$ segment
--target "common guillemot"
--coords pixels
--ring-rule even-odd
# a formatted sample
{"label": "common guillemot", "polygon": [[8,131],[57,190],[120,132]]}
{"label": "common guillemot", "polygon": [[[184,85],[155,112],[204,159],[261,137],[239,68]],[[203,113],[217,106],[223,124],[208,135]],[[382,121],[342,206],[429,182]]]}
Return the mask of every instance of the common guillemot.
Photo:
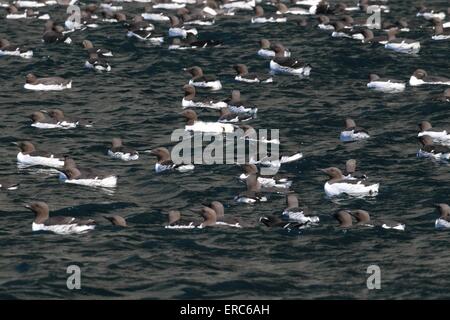
{"label": "common guillemot", "polygon": [[126,227],[128,226],[126,220],[122,217],[118,215],[113,215],[111,216],[103,216],[104,218],[112,223],[112,225],[122,227]]}
{"label": "common guillemot", "polygon": [[194,86],[196,87],[200,87],[209,88],[213,90],[219,90],[223,87],[222,86],[221,82],[216,77],[209,75],[205,76],[202,69],[197,66],[193,67],[183,69],[191,75],[191,79],[189,80],[189,84]]}
{"label": "common guillemot", "polygon": [[367,85],[367,87],[376,91],[379,91],[387,93],[395,93],[402,92],[404,91],[406,87],[406,83],[402,81],[393,79],[384,78],[380,78],[378,75],[374,74],[370,74],[369,77],[369,82]]}
{"label": "common guillemot", "polygon": [[17,155],[17,161],[18,165],[23,166],[43,166],[55,168],[60,168],[64,166],[64,161],[60,158],[59,158],[52,154],[46,151],[37,151],[32,143],[28,141],[18,143],[14,143],[20,148],[20,152]]}
{"label": "common guillemot", "polygon": [[91,169],[80,169],[71,158],[66,156],[65,159],[63,168],[60,170],[59,179],[62,182],[70,184],[74,184],[86,186],[91,187],[112,188],[116,187],[118,179],[116,175],[97,172]]}
{"label": "common guillemot", "polygon": [[33,51],[31,50],[25,50],[13,45],[6,39],[0,39],[0,56],[4,55],[11,56],[18,56],[26,59],[30,59],[33,55]]}
{"label": "common guillemot", "polygon": [[440,131],[431,130],[434,129],[429,121],[422,121],[419,125],[419,130],[418,137],[420,137],[426,135],[430,136],[434,142],[444,143],[449,142],[450,142],[450,135],[446,130]]}
{"label": "common guillemot", "polygon": [[440,160],[449,161],[450,159],[450,147],[441,145],[434,144],[432,137],[428,135],[423,135],[418,138],[422,146],[417,153],[417,157],[431,158],[436,160]]}
{"label": "common guillemot", "polygon": [[251,23],[282,23],[287,21],[287,17],[265,17],[264,9],[260,6],[258,5],[256,6],[255,7],[255,14],[256,15],[251,18]]}
{"label": "common guillemot", "polygon": [[165,226],[166,229],[191,229],[196,228],[196,226],[200,224],[191,219],[187,220],[182,218],[181,213],[179,210],[170,210],[167,215],[168,221],[166,225]]}
{"label": "common guillemot", "polygon": [[[275,51],[272,49],[270,41],[266,39],[261,39],[259,43],[260,43],[260,48],[257,53],[260,56],[266,58],[270,58],[275,57]],[[290,51],[285,48],[284,49],[283,55],[286,57],[290,57],[291,54]]]}
{"label": "common guillemot", "polygon": [[32,231],[49,231],[53,232],[57,234],[71,234],[75,233],[78,234],[87,232],[87,231],[95,229],[96,223],[93,219],[88,219],[82,220],[77,218],[71,217],[59,216],[49,217],[49,209],[48,205],[44,202],[34,202],[24,207],[34,212],[35,218],[32,224]]}
{"label": "common guillemot", "polygon": [[263,76],[253,73],[249,73],[247,66],[244,64],[235,64],[237,65],[233,65],[233,69],[235,70],[237,74],[234,79],[237,81],[241,82],[250,83],[269,83],[273,82],[273,77]]}
{"label": "common guillemot", "polygon": [[234,200],[239,203],[243,203],[252,204],[258,202],[265,202],[267,201],[267,197],[261,193],[261,184],[257,179],[257,178],[256,174],[249,174],[246,180],[247,191],[243,192],[236,196],[235,196]]}
{"label": "common guillemot", "polygon": [[296,75],[301,76],[309,76],[311,71],[311,65],[306,63],[299,59],[291,57],[285,57],[285,51],[284,47],[280,44],[276,44],[271,47],[275,51],[275,56],[270,62],[270,70],[275,73],[284,73]]}
{"label": "common guillemot", "polygon": [[108,155],[113,158],[118,159],[125,161],[134,161],[139,159],[139,152],[122,144],[122,140],[119,138],[113,138],[111,148],[108,149]]}
{"label": "common guillemot", "polygon": [[25,89],[39,91],[58,91],[66,89],[72,89],[72,80],[67,80],[60,77],[51,77],[37,78],[34,74],[30,73],[26,77],[26,82],[24,86]]}
{"label": "common guillemot", "polygon": [[442,203],[438,203],[440,204],[435,204],[435,206],[438,210],[440,215],[439,218],[435,220],[435,228],[438,229],[446,229],[450,228],[450,207],[448,204]]}
{"label": "common guillemot", "polygon": [[184,94],[184,96],[182,100],[182,105],[183,109],[188,108],[208,108],[218,110],[227,107],[227,103],[223,101],[214,102],[212,101],[200,101],[196,99],[196,90],[194,86],[188,84],[183,86]]}
{"label": "common guillemot", "polygon": [[194,165],[190,164],[175,164],[171,159],[170,153],[167,148],[161,147],[150,150],[151,154],[157,157],[157,162],[155,165],[155,172],[160,173],[166,171],[173,171],[185,172],[190,171],[194,169]]}
{"label": "common guillemot", "polygon": [[291,221],[296,221],[301,223],[305,223],[315,224],[319,223],[320,220],[318,216],[314,216],[310,215],[309,209],[304,205],[300,206],[299,201],[297,195],[293,194],[287,194],[286,197],[286,206],[287,206],[284,210],[281,215],[283,219]]}
{"label": "common guillemot", "polygon": [[225,209],[222,203],[218,201],[213,201],[209,203],[204,203],[204,205],[214,210],[216,214],[216,224],[220,224],[239,228],[242,227],[239,220],[235,217],[225,216]]}
{"label": "common guillemot", "polygon": [[362,197],[363,196],[377,196],[379,188],[379,183],[374,184],[370,184],[363,180],[356,179],[352,180],[346,179],[345,178],[341,170],[335,167],[324,168],[319,170],[328,175],[330,179],[325,183],[324,188],[325,192],[328,197],[332,197],[337,196],[342,194],[346,194],[350,196]]}
{"label": "common guillemot", "polygon": [[185,130],[188,131],[198,132],[221,133],[231,133],[235,131],[236,127],[233,125],[228,123],[214,122],[207,122],[199,121],[196,112],[193,110],[187,109],[180,114],[186,119],[186,123]]}
{"label": "common guillemot", "polygon": [[448,78],[437,76],[429,76],[427,72],[423,69],[417,69],[410,78],[409,83],[412,86],[418,86],[426,84],[431,85],[450,85],[450,79]]}
{"label": "common guillemot", "polygon": [[[48,110],[44,110],[33,112],[30,117],[33,122],[30,126],[42,129],[74,129],[80,124],[79,121],[73,121],[65,118],[63,111],[59,109]],[[45,114],[48,114],[50,116],[50,120],[46,118]]]}
{"label": "common guillemot", "polygon": [[345,130],[341,132],[340,136],[340,140],[344,142],[351,142],[366,139],[370,137],[370,136],[367,130],[361,127],[358,127],[353,119],[349,118],[348,117],[345,121],[345,126],[346,126]]}

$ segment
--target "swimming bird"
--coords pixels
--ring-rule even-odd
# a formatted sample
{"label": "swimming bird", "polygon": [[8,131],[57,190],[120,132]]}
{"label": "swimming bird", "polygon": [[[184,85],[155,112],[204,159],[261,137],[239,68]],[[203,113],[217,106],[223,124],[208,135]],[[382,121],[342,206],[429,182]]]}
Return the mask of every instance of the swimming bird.
{"label": "swimming bird", "polygon": [[99,57],[103,58],[108,57],[112,57],[113,55],[112,51],[110,50],[99,48],[94,47],[93,43],[91,41],[87,40],[83,40],[82,44],[84,48],[88,53],[89,54],[96,53]]}
{"label": "swimming bird", "polygon": [[261,187],[268,188],[281,188],[288,189],[292,186],[292,181],[285,178],[282,178],[278,179],[274,177],[262,177],[258,175],[258,169],[255,164],[254,164],[246,163],[248,164],[243,164],[241,167],[244,171],[239,177],[240,180],[246,181],[249,175],[253,174],[257,175],[257,179],[258,181],[261,185]]}
{"label": "swimming bird", "polygon": [[170,210],[168,213],[168,222],[165,226],[166,229],[189,229],[196,228],[196,226],[200,224],[196,222],[191,219],[189,220],[183,219],[181,215],[181,212],[177,210]]}
{"label": "swimming bird", "polygon": [[153,31],[155,28],[153,25],[144,20],[142,16],[135,16],[130,24],[126,25],[127,29],[127,37],[132,38],[136,38],[142,41],[149,41],[155,44],[160,44],[164,42],[163,36],[154,35]]}
{"label": "swimming bird", "polygon": [[426,135],[430,136],[433,140],[435,142],[443,142],[450,141],[450,134],[448,134],[446,130],[440,131],[431,130],[434,129],[429,121],[422,121],[419,125],[419,130],[418,137],[420,137]]}
{"label": "swimming bird", "polygon": [[369,77],[369,82],[367,85],[367,87],[376,91],[379,91],[387,93],[395,93],[402,92],[404,91],[406,87],[406,83],[402,81],[393,79],[384,78],[380,78],[378,75],[374,74],[370,74]]}
{"label": "swimming bird", "polygon": [[25,89],[40,91],[52,91],[50,90],[58,91],[72,88],[72,80],[67,80],[63,78],[59,77],[51,77],[37,78],[34,74],[30,73],[26,75],[26,82],[24,86]]}
{"label": "swimming bird", "polygon": [[286,4],[279,2],[276,6],[277,10],[276,14],[281,15],[289,14],[296,15],[309,15],[312,13],[308,10],[303,8],[297,7],[287,7]]}
{"label": "swimming bird", "polygon": [[[275,52],[272,48],[270,41],[266,39],[261,39],[259,43],[260,43],[260,48],[257,53],[260,56],[266,58],[270,58],[275,57]],[[283,55],[286,57],[290,57],[291,54],[290,51],[285,48],[284,49]]]}
{"label": "swimming bird", "polygon": [[450,88],[449,88],[445,90],[440,94],[434,97],[434,100],[441,102],[450,102]]}
{"label": "swimming bird", "polygon": [[82,169],[78,167],[73,159],[67,156],[66,156],[64,160],[64,164],[63,168],[59,171],[59,179],[61,182],[80,185],[91,187],[113,188],[116,187],[118,179],[116,175],[110,174],[106,174],[98,172],[92,169]]}
{"label": "swimming bird", "polygon": [[279,18],[271,17],[265,17],[264,9],[261,6],[257,5],[254,10],[256,15],[251,18],[251,23],[277,23],[286,22],[288,18],[284,17]]}
{"label": "swimming bird", "polygon": [[353,119],[349,118],[348,117],[345,121],[345,126],[346,126],[345,130],[341,132],[340,136],[340,140],[344,142],[351,142],[366,139],[370,137],[369,132],[365,129],[361,127],[358,127]]}
{"label": "swimming bird", "polygon": [[446,160],[446,161],[450,160],[450,147],[446,146],[439,145],[435,145],[431,136],[427,135],[423,135],[419,137],[419,140],[422,146],[417,153],[417,157],[434,158],[432,159],[439,160]]}
{"label": "swimming bird", "polygon": [[361,173],[356,170],[357,166],[357,163],[355,159],[350,159],[346,161],[346,162],[344,174],[345,179],[352,180],[358,179],[363,180],[368,178],[367,175]]}
{"label": "swimming bird", "polygon": [[183,86],[184,94],[184,96],[182,100],[182,105],[183,109],[188,108],[208,108],[216,110],[219,110],[223,108],[227,107],[227,103],[222,101],[215,102],[211,101],[199,101],[196,97],[196,90],[194,86],[187,84]]}
{"label": "swimming bird", "polygon": [[186,123],[185,130],[188,131],[198,132],[221,133],[232,133],[237,128],[233,125],[228,123],[214,122],[207,122],[199,121],[197,114],[194,110],[187,109],[180,114],[186,119]]}
{"label": "swimming bird", "polygon": [[85,63],[85,67],[89,69],[93,69],[100,72],[104,71],[108,72],[111,71],[111,67],[109,63],[105,60],[101,58],[100,57],[98,53],[92,52],[93,53],[89,53],[89,57],[88,59]]}
{"label": "swimming bird", "polygon": [[[71,122],[71,120],[65,119],[63,111],[59,109],[56,109],[48,111],[44,110],[33,112],[30,117],[33,122],[32,122],[31,126],[41,129],[53,129],[57,128],[64,129],[71,129],[76,128],[79,124],[79,122]],[[46,118],[45,114],[48,114],[50,116],[50,120]]]}
{"label": "swimming bird", "polygon": [[259,222],[270,228],[281,228],[286,230],[289,232],[293,230],[300,230],[305,228],[309,226],[310,222],[303,222],[305,223],[294,221],[287,221],[283,220],[278,216],[273,215],[271,216],[264,216],[260,217]]}
{"label": "swimming bird", "polygon": [[21,184],[14,181],[12,181],[6,178],[1,178],[0,183],[0,191],[6,190],[9,191],[13,191],[18,189],[20,185]]}
{"label": "swimming bird", "polygon": [[204,220],[199,226],[196,227],[201,228],[216,226],[217,224],[217,216],[216,212],[212,209],[204,206],[200,211],[200,213]]}
{"label": "swimming bird", "polygon": [[195,28],[187,29],[185,28],[179,18],[175,16],[171,15],[172,16],[169,16],[170,21],[170,25],[171,25],[168,32],[168,36],[171,37],[177,37],[186,38],[189,32],[190,33],[197,36],[198,32]]}
{"label": "swimming bird", "polygon": [[431,85],[450,85],[450,79],[448,78],[443,77],[439,76],[429,76],[427,72],[423,69],[417,69],[410,78],[409,83],[412,86],[418,86],[426,84]]}
{"label": "swimming bird", "polygon": [[445,12],[436,12],[433,10],[429,10],[424,4],[420,4],[417,8],[418,11],[416,15],[418,17],[422,17],[426,19],[426,20],[430,20],[437,19],[444,20],[446,15]]}
{"label": "swimming bird", "polygon": [[232,112],[236,114],[243,114],[246,116],[251,115],[255,117],[258,110],[258,108],[249,106],[247,105],[246,107],[247,102],[241,100],[241,94],[239,90],[232,90],[231,92],[231,96],[223,101],[223,102],[227,104],[228,109]]}
{"label": "swimming bird", "polygon": [[342,21],[334,21],[330,23],[334,28],[334,30],[331,35],[334,38],[349,38],[363,41],[365,39],[365,35],[362,32],[362,31],[351,29],[351,27],[347,27]]}
{"label": "swimming bird", "polygon": [[220,112],[220,116],[218,120],[218,122],[223,123],[230,123],[243,122],[248,121],[252,119],[256,116],[256,113],[251,113],[235,112],[231,111],[229,107],[224,107],[219,110]]}
{"label": "swimming bird", "polygon": [[433,40],[445,40],[450,39],[450,30],[446,29],[444,29],[444,25],[441,19],[433,19],[434,25],[434,34],[432,37]]}
{"label": "swimming bird", "polygon": [[275,56],[270,62],[270,70],[275,73],[284,73],[297,75],[302,76],[309,76],[311,69],[311,65],[306,63],[299,59],[291,57],[285,57],[285,51],[284,47],[280,44],[276,44],[271,47],[275,51]]}
{"label": "swimming bird", "polygon": [[60,168],[64,166],[64,161],[60,158],[57,157],[53,154],[43,150],[37,151],[35,147],[30,141],[24,141],[19,143],[14,143],[19,147],[20,151],[17,155],[17,163],[22,166],[43,166],[55,168]]}
{"label": "swimming bird", "polygon": [[213,201],[209,203],[205,203],[204,205],[214,210],[216,214],[216,224],[229,225],[227,226],[237,227],[241,227],[241,225],[239,219],[235,218],[236,217],[225,216],[225,209],[222,203],[218,201]]}
{"label": "swimming bird", "polygon": [[281,215],[283,219],[291,221],[297,221],[301,223],[306,223],[317,224],[320,220],[318,216],[314,216],[310,215],[309,210],[306,206],[302,205],[302,206],[299,205],[299,201],[297,195],[293,194],[287,194],[286,197],[286,206],[287,206],[284,210]]}
{"label": "swimming bird", "polygon": [[157,157],[157,162],[155,165],[155,172],[160,173],[166,171],[173,171],[173,170],[181,172],[185,172],[190,171],[194,169],[194,165],[181,163],[177,164],[172,161],[171,156],[167,148],[161,147],[150,150],[151,154]]}
{"label": "swimming bird", "polygon": [[275,138],[271,139],[270,140],[263,136],[258,137],[258,136],[255,129],[251,126],[246,124],[240,126],[240,128],[244,131],[241,137],[240,138],[248,141],[257,142],[268,144],[280,144],[280,140]]}
{"label": "swimming bird", "polygon": [[325,183],[324,188],[325,192],[328,197],[332,197],[337,196],[342,194],[346,194],[350,196],[377,196],[379,188],[379,183],[375,184],[368,184],[365,180],[361,180],[357,179],[351,180],[346,179],[342,172],[339,168],[333,167],[322,169],[319,170],[328,175],[330,179]]}
{"label": "swimming bird", "polygon": [[438,229],[446,229],[450,228],[450,207],[448,204],[442,203],[438,203],[440,204],[435,204],[435,206],[438,210],[440,215],[439,218],[435,220],[435,228]]}
{"label": "swimming bird", "polygon": [[13,45],[6,39],[2,38],[1,40],[0,38],[0,56],[4,55],[11,56],[18,56],[27,59],[31,58],[33,55],[33,51],[31,50],[25,50]]}
{"label": "swimming bird", "polygon": [[398,52],[403,53],[418,53],[420,50],[421,46],[419,41],[403,38],[396,38],[396,34],[400,31],[396,28],[391,28],[388,32],[388,41],[385,45],[385,48],[388,49]]}
{"label": "swimming bird", "polygon": [[205,76],[202,69],[197,66],[193,67],[183,69],[191,75],[191,79],[189,80],[189,84],[193,86],[198,87],[209,88],[213,90],[219,90],[223,87],[222,86],[221,82],[214,76],[209,75]]}
{"label": "swimming bird", "polygon": [[235,64],[237,65],[233,65],[233,69],[235,70],[237,74],[234,79],[237,81],[248,83],[268,83],[273,82],[273,78],[271,77],[258,75],[253,73],[249,73],[247,66],[244,64]]}
{"label": "swimming bird", "polygon": [[72,41],[70,37],[63,33],[64,29],[62,26],[59,26],[55,24],[53,20],[48,20],[45,25],[44,33],[43,34],[42,38],[44,43],[56,43],[63,42],[69,45]]}
{"label": "swimming bird", "polygon": [[258,202],[265,202],[267,201],[267,197],[261,193],[261,184],[257,179],[257,178],[256,174],[249,174],[246,180],[247,191],[243,192],[236,196],[235,196],[234,200],[239,203],[243,203],[252,204]]}
{"label": "swimming bird", "polygon": [[48,205],[44,202],[38,201],[40,202],[34,202],[30,204],[25,205],[25,208],[29,209],[35,214],[35,218],[32,224],[32,231],[49,231],[53,232],[57,234],[69,234],[78,233],[76,234],[84,233],[90,230],[95,230],[96,222],[92,219],[86,219],[82,220],[74,217],[59,216],[49,217],[49,209]]}
{"label": "swimming bird", "polygon": [[112,223],[112,225],[122,227],[126,227],[128,226],[126,220],[122,217],[118,215],[113,215],[111,216],[103,216],[104,218]]}
{"label": "swimming bird", "polygon": [[111,148],[108,149],[108,155],[113,158],[118,159],[125,161],[138,160],[139,158],[139,152],[122,144],[122,140],[119,138],[113,138]]}

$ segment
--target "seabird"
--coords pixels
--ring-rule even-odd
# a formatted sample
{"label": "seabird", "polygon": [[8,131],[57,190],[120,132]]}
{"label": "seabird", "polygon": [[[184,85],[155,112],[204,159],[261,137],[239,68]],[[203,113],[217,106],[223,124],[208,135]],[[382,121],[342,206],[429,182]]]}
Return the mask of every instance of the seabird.
{"label": "seabird", "polygon": [[366,139],[370,137],[370,136],[367,130],[361,127],[358,127],[353,119],[349,118],[348,117],[345,121],[345,126],[346,126],[345,130],[341,132],[340,136],[340,140],[344,142],[351,142]]}
{"label": "seabird", "polygon": [[305,205],[300,206],[299,201],[297,195],[293,194],[287,194],[286,197],[286,207],[282,213],[282,218],[286,220],[292,221],[296,221],[304,224],[309,223],[315,224],[320,222],[319,216],[312,216],[309,214],[309,210]]}
{"label": "seabird", "polygon": [[187,72],[192,76],[188,83],[196,87],[200,87],[209,88],[213,90],[219,90],[223,87],[222,86],[221,82],[215,77],[210,75],[206,76],[203,74],[203,70],[199,67],[197,66],[193,66],[195,67],[186,68],[183,70]]}
{"label": "seabird", "polygon": [[184,172],[189,171],[194,169],[194,165],[190,164],[175,164],[171,159],[170,153],[169,152],[167,148],[162,147],[158,147],[158,148],[153,149],[149,152],[153,155],[157,157],[157,162],[155,165],[155,172],[159,173],[162,172],[169,170],[171,171],[174,170],[181,172]]}
{"label": "seabird", "polygon": [[125,161],[138,160],[139,158],[139,154],[137,151],[122,144],[122,140],[119,138],[113,138],[111,148],[108,149],[108,155],[113,158],[118,159]]}
{"label": "seabird", "polygon": [[32,231],[51,231],[57,234],[61,234],[84,233],[90,230],[95,229],[96,223],[93,219],[88,219],[82,220],[77,218],[71,217],[59,216],[49,217],[49,209],[48,205],[44,202],[34,202],[24,207],[34,212],[35,218],[32,224]]}
{"label": "seabird", "polygon": [[186,123],[185,130],[188,131],[198,132],[221,133],[231,133],[235,131],[235,126],[231,124],[227,123],[215,122],[207,122],[199,121],[197,114],[194,110],[186,109],[180,114],[186,119]]}
{"label": "seabird", "polygon": [[410,78],[409,83],[412,86],[418,86],[426,84],[433,85],[450,85],[450,79],[448,78],[437,76],[429,76],[427,72],[425,70],[421,69],[417,69]]}
{"label": "seabird", "polygon": [[395,93],[402,92],[404,91],[406,87],[406,83],[402,81],[398,80],[385,78],[381,78],[376,74],[370,74],[369,77],[369,82],[367,85],[367,87],[376,91],[379,91],[389,93]]}
{"label": "seabird", "polygon": [[310,64],[306,64],[301,60],[296,58],[290,57],[285,57],[285,51],[284,47],[280,44],[276,44],[271,47],[275,53],[275,57],[270,61],[270,68],[272,72],[277,73],[284,73],[297,75],[304,76],[309,76],[311,69]]}
{"label": "seabird", "polygon": [[450,160],[450,148],[446,146],[439,145],[435,145],[431,136],[427,135],[423,135],[419,137],[419,140],[422,146],[421,148],[417,153],[417,157],[434,158],[432,159],[439,160],[446,160],[446,161]]}
{"label": "seabird", "polygon": [[328,175],[330,179],[325,183],[324,188],[326,195],[329,197],[337,196],[342,194],[346,194],[350,196],[377,196],[379,188],[379,183],[375,184],[368,184],[365,180],[361,180],[357,179],[351,180],[346,179],[342,172],[339,168],[333,167],[322,169],[319,170]]}
{"label": "seabird", "polygon": [[103,216],[104,218],[112,223],[112,225],[122,227],[126,227],[128,226],[126,220],[122,217],[118,215],[113,215],[111,216]]}
{"label": "seabird", "polygon": [[34,90],[41,90],[45,91],[54,90],[60,91],[58,90],[70,89],[72,86],[72,80],[67,80],[60,77],[51,77],[37,78],[34,74],[30,73],[26,75],[26,82],[24,86],[25,89]]}
{"label": "seabird", "polygon": [[438,219],[435,220],[435,228],[438,229],[446,229],[450,228],[450,208],[448,204],[442,203],[438,203],[440,204],[435,204],[435,206],[438,210],[440,215]]}
{"label": "seabird", "polygon": [[244,64],[237,64],[233,66],[233,68],[237,74],[234,79],[237,81],[248,83],[268,83],[273,82],[273,77],[261,76],[253,73],[249,73],[248,70],[247,66]]}
{"label": "seabird", "polygon": [[63,160],[50,153],[46,151],[37,151],[32,143],[28,141],[24,141],[16,144],[20,149],[20,151],[17,155],[17,164],[24,166],[43,166],[55,168],[61,168],[64,164]]}

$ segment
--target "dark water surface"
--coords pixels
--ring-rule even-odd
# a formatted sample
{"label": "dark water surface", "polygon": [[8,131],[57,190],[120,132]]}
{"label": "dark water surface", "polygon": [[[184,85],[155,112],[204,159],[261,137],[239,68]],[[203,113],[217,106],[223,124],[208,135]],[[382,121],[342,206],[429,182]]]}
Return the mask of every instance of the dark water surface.
{"label": "dark water surface", "polygon": [[[35,50],[31,60],[9,57],[0,58],[0,147],[0,176],[17,179],[22,185],[16,192],[0,192],[0,298],[71,298],[84,299],[115,298],[150,299],[259,298],[282,299],[341,298],[361,299],[450,298],[450,270],[449,232],[436,232],[434,202],[449,202],[450,180],[449,166],[417,158],[417,123],[428,119],[436,128],[449,128],[450,105],[433,101],[430,97],[443,91],[443,87],[409,87],[401,94],[385,95],[368,91],[366,87],[368,72],[407,80],[416,68],[425,68],[429,74],[450,76],[450,41],[431,41],[431,31],[425,20],[416,17],[412,1],[391,1],[391,14],[382,15],[382,19],[405,16],[411,21],[412,30],[406,37],[421,40],[422,49],[418,55],[405,55],[346,39],[331,39],[329,33],[314,28],[315,22],[304,28],[296,26],[294,17],[286,24],[251,25],[249,13],[242,12],[233,17],[218,17],[214,26],[197,27],[202,38],[222,39],[225,44],[220,48],[180,51],[167,51],[167,42],[161,47],[127,39],[122,25],[104,23],[98,28],[72,34],[73,45],[45,45],[40,41],[44,22],[35,20],[5,20],[2,12],[0,36]],[[189,80],[181,68],[200,65],[205,71],[220,76],[224,89],[214,93],[199,89],[200,96],[216,100],[228,96],[232,89],[240,89],[243,97],[259,107],[258,118],[250,123],[254,128],[279,128],[283,153],[303,152],[304,160],[283,167],[281,172],[294,180],[293,189],[321,219],[321,225],[300,235],[268,229],[257,223],[260,216],[284,210],[284,197],[276,194],[266,204],[236,205],[232,198],[246,187],[236,179],[241,169],[231,165],[196,166],[194,172],[181,174],[154,174],[155,159],[144,153],[137,162],[126,163],[108,158],[105,153],[112,137],[121,136],[128,145],[143,149],[172,145],[170,135],[174,129],[183,127],[183,120],[177,113],[181,112],[182,86]],[[56,175],[38,169],[18,170],[16,163],[17,148],[11,142],[31,139],[39,148],[72,156],[81,167],[92,167],[119,174],[118,186],[114,194],[86,187],[60,184]],[[251,71],[268,72],[269,61],[257,56],[258,42],[262,37],[278,41],[313,65],[312,76],[304,81],[292,76],[276,76],[273,84],[259,85],[236,83],[231,65],[245,62]],[[326,177],[315,169],[331,166],[342,167],[349,158],[357,158],[361,170],[381,184],[379,196],[374,200],[349,200],[331,201],[325,197],[323,187]],[[241,218],[245,229],[213,228],[201,230],[165,230],[166,211],[175,208],[190,216],[189,209],[204,200],[220,200],[226,204],[226,214]],[[32,215],[22,205],[33,200],[47,201],[52,213],[97,219],[100,224],[95,231],[87,234],[66,236],[31,232]],[[388,232],[377,229],[341,231],[331,215],[338,208],[362,208],[369,211],[374,219],[393,219],[406,223],[406,232]],[[28,117],[32,112],[47,108],[62,108],[68,116],[94,120],[95,127],[72,130],[40,130],[30,127]],[[113,50],[112,71],[103,75],[84,69],[85,53],[80,44],[87,37],[97,46]],[[23,89],[25,75],[30,72],[43,76],[60,76],[73,79],[73,89],[60,92],[34,92]],[[344,145],[338,139],[345,117],[351,117],[372,132],[369,141]],[[74,263],[82,269],[82,289],[71,291],[66,288],[66,268]],[[372,264],[380,265],[382,272],[382,289],[370,291],[366,286],[366,268]],[[103,214],[118,214],[127,218],[130,228],[115,229],[102,219]],[[126,12],[143,13],[143,5],[123,3]],[[62,22],[65,7],[50,7],[50,13]],[[428,5],[446,9],[449,1],[427,1]],[[217,119],[216,112],[200,112],[201,119]],[[167,33],[167,24],[155,23],[158,32]]]}

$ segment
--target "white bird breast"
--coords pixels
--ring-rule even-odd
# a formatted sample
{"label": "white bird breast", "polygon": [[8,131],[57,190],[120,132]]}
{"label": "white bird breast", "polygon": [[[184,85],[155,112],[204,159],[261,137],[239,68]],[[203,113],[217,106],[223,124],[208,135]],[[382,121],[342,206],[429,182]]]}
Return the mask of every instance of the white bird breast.
{"label": "white bird breast", "polygon": [[17,156],[17,161],[20,165],[29,166],[33,166],[38,165],[57,168],[62,168],[64,165],[64,161],[61,160],[57,158],[51,157],[31,156],[20,152]]}
{"label": "white bird breast", "polygon": [[37,224],[33,222],[32,226],[32,230],[35,231],[51,231],[57,234],[63,234],[61,235],[70,234],[79,234],[84,233],[90,230],[94,230],[95,229],[95,225],[80,225],[74,224],[58,225],[46,226],[43,224]]}
{"label": "white bird breast", "polygon": [[39,91],[60,91],[66,89],[71,89],[72,87],[72,81],[65,85],[62,84],[54,85],[37,84],[35,85],[27,83],[24,86],[25,89]]}
{"label": "white bird breast", "polygon": [[329,184],[331,183],[327,182],[324,187],[325,191],[328,196],[336,196],[340,194],[344,193],[351,196],[361,196],[368,195],[375,196],[378,192],[379,188],[379,184],[375,184],[367,186],[361,183],[356,184],[352,184],[343,182]]}
{"label": "white bird breast", "polygon": [[406,89],[406,84],[404,83],[396,83],[388,81],[372,81],[367,84],[367,87],[374,90],[389,93],[393,93],[402,92]]}

